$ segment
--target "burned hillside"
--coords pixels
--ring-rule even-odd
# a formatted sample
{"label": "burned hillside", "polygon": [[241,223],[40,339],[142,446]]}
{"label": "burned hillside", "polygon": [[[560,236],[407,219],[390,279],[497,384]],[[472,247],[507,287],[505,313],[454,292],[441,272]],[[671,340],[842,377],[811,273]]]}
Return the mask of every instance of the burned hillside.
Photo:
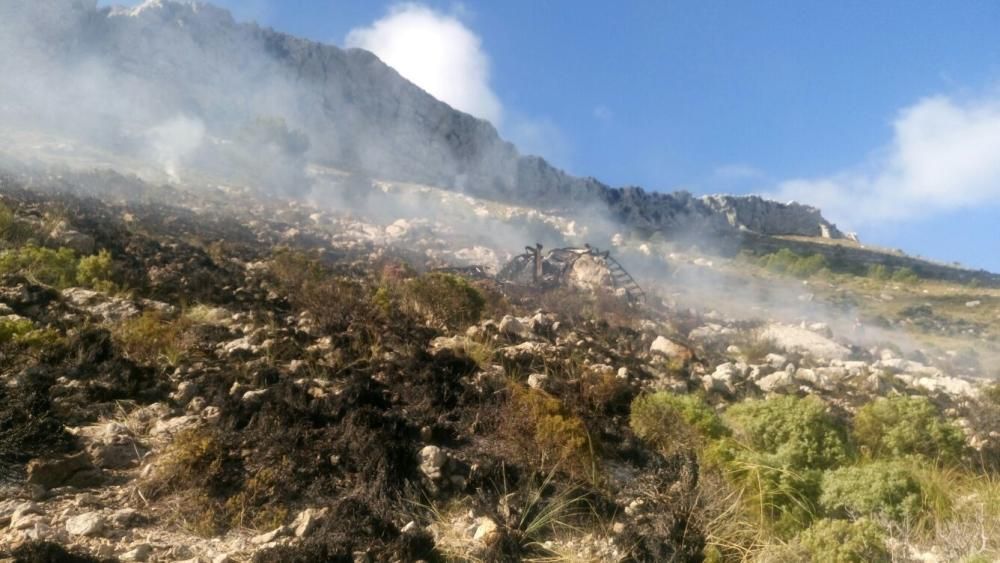
{"label": "burned hillside", "polygon": [[[860,346],[824,324],[797,326],[764,319],[734,319],[676,304],[661,286],[641,289],[609,253],[590,247],[530,248],[497,274],[467,269],[432,227],[401,240],[397,222],[375,227],[354,216],[239,192],[189,192],[111,176],[97,185],[102,199],[66,193],[63,181],[37,180],[31,190],[9,177],[2,188],[0,265],[0,352],[4,357],[0,395],[0,457],[2,484],[0,545],[14,561],[44,560],[69,550],[82,560],[317,561],[511,560],[553,558],[602,561],[733,560],[783,549],[807,550],[823,526],[847,526],[846,534],[866,534],[875,560],[890,551],[903,560],[940,541],[940,529],[912,529],[906,541],[892,540],[893,521],[873,532],[843,515],[834,480],[865,459],[936,459],[946,467],[996,467],[1000,461],[994,393],[950,363],[884,346]],[[936,429],[927,443],[878,445],[856,425],[878,404],[877,425],[894,424],[880,403],[913,410],[908,419]],[[774,479],[785,470],[798,475],[791,484],[748,492],[747,480]],[[950,525],[973,531],[972,509],[957,504]],[[802,423],[825,445],[818,453],[796,437]],[[926,487],[911,467],[891,465],[905,483]],[[787,447],[767,441],[786,431]],[[951,554],[971,550],[956,539]]]}

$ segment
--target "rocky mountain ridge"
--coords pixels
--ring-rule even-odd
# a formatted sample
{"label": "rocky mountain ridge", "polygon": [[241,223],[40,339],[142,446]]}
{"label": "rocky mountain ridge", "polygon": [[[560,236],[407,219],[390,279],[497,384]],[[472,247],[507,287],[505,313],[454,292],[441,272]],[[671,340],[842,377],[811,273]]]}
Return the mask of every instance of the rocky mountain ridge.
{"label": "rocky mountain ridge", "polygon": [[[301,170],[307,160],[379,178],[426,183],[492,199],[543,208],[596,210],[638,232],[671,234],[732,234],[743,229],[762,234],[839,237],[843,235],[814,208],[793,203],[783,204],[754,197],[693,197],[686,193],[656,193],[633,187],[612,188],[592,178],[573,177],[535,156],[523,156],[487,122],[455,110],[415,86],[369,52],[308,41],[251,24],[238,24],[227,11],[203,3],[150,0],[136,8],[98,8],[95,0],[40,0],[0,6],[0,47],[25,55],[0,62],[1,73],[18,78],[0,85],[0,112],[10,120],[70,133],[115,150],[158,161],[171,170],[180,165],[211,168],[230,157],[223,150],[263,120],[274,124],[266,139],[277,160]],[[281,175],[276,188],[291,193],[301,192],[308,181],[302,173]],[[299,134],[304,141],[289,149],[289,134]]]}

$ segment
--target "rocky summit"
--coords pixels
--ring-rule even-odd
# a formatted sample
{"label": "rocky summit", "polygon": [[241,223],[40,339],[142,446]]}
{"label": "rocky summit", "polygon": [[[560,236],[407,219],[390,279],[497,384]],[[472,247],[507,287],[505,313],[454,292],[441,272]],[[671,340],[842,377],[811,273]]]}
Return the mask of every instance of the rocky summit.
{"label": "rocky summit", "polygon": [[23,56],[0,58],[0,395],[0,561],[284,562],[289,561],[988,561],[1000,558],[1000,371],[1000,277],[864,245],[808,206],[746,197],[654,193],[570,176],[502,141],[492,126],[437,101],[367,52],[314,43],[244,23],[205,3],[152,0],[131,8],[99,8],[93,0],[40,0],[0,3],[0,49]]}

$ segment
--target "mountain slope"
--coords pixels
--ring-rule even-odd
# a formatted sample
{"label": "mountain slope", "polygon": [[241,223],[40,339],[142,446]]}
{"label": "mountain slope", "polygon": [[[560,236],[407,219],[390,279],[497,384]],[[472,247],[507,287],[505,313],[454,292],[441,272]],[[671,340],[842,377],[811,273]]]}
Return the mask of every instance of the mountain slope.
{"label": "mountain slope", "polygon": [[0,84],[0,114],[10,123],[67,133],[121,153],[158,161],[174,177],[179,167],[200,167],[230,178],[259,165],[261,148],[268,148],[274,170],[247,174],[284,192],[301,193],[310,180],[302,173],[306,160],[380,178],[432,184],[488,198],[546,208],[591,208],[623,222],[627,228],[673,235],[689,232],[731,233],[746,228],[766,235],[843,236],[813,208],[752,198],[694,198],[689,195],[650,193],[638,188],[613,189],[594,179],[572,177],[537,157],[521,156],[489,123],[450,108],[406,80],[369,52],[315,43],[252,25],[236,23],[228,12],[206,4],[151,0],[136,9],[97,9],[95,0],[41,0],[29,3],[10,3],[0,8],[0,47],[13,55],[0,62],[0,73],[13,79]]}

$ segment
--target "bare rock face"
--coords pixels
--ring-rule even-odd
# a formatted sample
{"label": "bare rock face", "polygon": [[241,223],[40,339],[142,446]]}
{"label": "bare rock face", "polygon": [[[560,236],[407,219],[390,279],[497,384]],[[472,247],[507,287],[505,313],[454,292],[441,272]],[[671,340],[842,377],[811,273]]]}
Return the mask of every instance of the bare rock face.
{"label": "bare rock face", "polygon": [[731,226],[740,229],[744,229],[767,235],[792,235],[838,239],[846,238],[844,234],[834,225],[825,220],[822,216],[819,209],[793,202],[786,204],[766,200],[758,196],[741,197],[726,195],[715,195],[702,198],[706,205],[725,216]]}

